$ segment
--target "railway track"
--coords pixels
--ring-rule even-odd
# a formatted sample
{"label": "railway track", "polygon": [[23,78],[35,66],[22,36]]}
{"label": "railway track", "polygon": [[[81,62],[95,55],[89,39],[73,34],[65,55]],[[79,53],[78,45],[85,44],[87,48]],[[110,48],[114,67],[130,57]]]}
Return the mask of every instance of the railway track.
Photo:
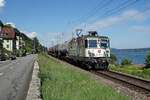
{"label": "railway track", "polygon": [[100,76],[108,79],[115,82],[116,83],[118,83],[130,89],[142,94],[147,95],[145,96],[150,97],[150,81],[148,80],[147,80],[140,78],[130,75],[114,71],[110,70],[108,71],[96,71],[92,72],[94,71],[91,72],[94,73]]}
{"label": "railway track", "polygon": [[[116,83],[120,84],[125,87],[130,89],[131,90],[136,91],[138,93],[142,94],[147,97],[150,98],[150,80],[148,80],[134,76],[133,75],[125,74],[123,73],[110,70],[104,71],[92,71],[94,70],[90,71],[92,73],[97,75],[101,77],[105,77],[104,78],[112,81]],[[81,68],[81,66],[79,67],[79,65],[75,65],[75,66]]]}
{"label": "railway track", "polygon": [[[78,68],[81,69],[85,70],[100,77],[103,77],[105,79],[110,80],[116,84],[116,83],[120,85],[115,85],[115,86],[119,86],[119,89],[121,85],[122,86],[124,87],[121,89],[118,90],[121,91],[129,96],[131,96],[132,100],[150,100],[150,80],[146,80],[142,78],[137,77],[132,75],[122,73],[110,70],[106,71],[101,71],[103,70],[99,71],[91,70],[90,71],[82,67],[85,67],[80,65],[80,64],[75,65],[77,64],[67,62],[67,61],[60,59],[59,60],[64,62],[73,65],[73,67],[78,67],[77,70]],[[122,89],[125,89],[125,90],[126,91],[122,91]],[[112,87],[114,88],[114,85],[112,84],[113,86]],[[54,58],[57,59],[58,61],[58,58]],[[126,89],[124,88],[128,88]],[[127,92],[129,93],[126,93]]]}

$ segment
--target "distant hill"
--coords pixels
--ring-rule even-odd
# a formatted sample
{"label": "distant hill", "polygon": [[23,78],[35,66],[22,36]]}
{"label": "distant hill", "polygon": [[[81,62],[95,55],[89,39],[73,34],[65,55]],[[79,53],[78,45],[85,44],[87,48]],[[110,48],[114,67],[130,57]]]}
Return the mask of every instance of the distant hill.
{"label": "distant hill", "polygon": [[150,48],[142,48],[130,49],[121,49],[111,48],[111,51],[114,52],[150,52]]}

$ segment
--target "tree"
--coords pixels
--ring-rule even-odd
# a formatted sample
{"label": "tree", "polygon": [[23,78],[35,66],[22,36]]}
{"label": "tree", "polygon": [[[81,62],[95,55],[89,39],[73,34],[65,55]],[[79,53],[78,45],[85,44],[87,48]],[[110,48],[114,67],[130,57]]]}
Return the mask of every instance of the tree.
{"label": "tree", "polygon": [[15,33],[18,37],[19,36],[21,35],[20,31],[16,28],[14,28]]}
{"label": "tree", "polygon": [[3,41],[1,39],[0,41],[0,50],[2,53],[3,49],[3,43],[2,45]]}
{"label": "tree", "polygon": [[126,58],[125,58],[121,61],[121,65],[130,65],[132,62],[130,59]]}
{"label": "tree", "polygon": [[0,19],[0,26],[2,26],[3,28],[4,25]]}
{"label": "tree", "polygon": [[146,60],[146,66],[143,68],[150,68],[150,52],[146,57],[145,62]]}
{"label": "tree", "polygon": [[110,54],[111,63],[114,64],[116,64],[118,59],[116,55],[114,54]]}
{"label": "tree", "polygon": [[38,51],[39,43],[39,41],[37,37],[34,37],[33,40],[34,44],[34,48],[37,52]]}
{"label": "tree", "polygon": [[150,65],[150,52],[146,57],[145,62],[146,60],[146,63]]}
{"label": "tree", "polygon": [[146,64],[143,69],[150,68],[150,53],[146,56],[145,60]]}

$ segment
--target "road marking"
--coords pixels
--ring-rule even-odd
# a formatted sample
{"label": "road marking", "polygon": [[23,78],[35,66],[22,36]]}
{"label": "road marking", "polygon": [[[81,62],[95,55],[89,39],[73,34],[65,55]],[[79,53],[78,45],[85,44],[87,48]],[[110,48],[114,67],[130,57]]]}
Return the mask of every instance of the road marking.
{"label": "road marking", "polygon": [[5,74],[0,72],[0,76],[4,75],[2,74]]}

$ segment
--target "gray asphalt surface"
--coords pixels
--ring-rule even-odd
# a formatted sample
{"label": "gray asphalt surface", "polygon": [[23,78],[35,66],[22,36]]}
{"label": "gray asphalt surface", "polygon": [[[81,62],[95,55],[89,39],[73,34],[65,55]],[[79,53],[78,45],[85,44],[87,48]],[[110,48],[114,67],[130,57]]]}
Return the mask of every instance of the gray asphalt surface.
{"label": "gray asphalt surface", "polygon": [[0,100],[25,100],[27,93],[29,85],[29,83],[31,79],[32,73],[34,62],[35,58],[36,60],[37,55],[29,55],[25,57],[20,57],[15,60],[11,61],[7,61],[1,62],[0,60]]}

